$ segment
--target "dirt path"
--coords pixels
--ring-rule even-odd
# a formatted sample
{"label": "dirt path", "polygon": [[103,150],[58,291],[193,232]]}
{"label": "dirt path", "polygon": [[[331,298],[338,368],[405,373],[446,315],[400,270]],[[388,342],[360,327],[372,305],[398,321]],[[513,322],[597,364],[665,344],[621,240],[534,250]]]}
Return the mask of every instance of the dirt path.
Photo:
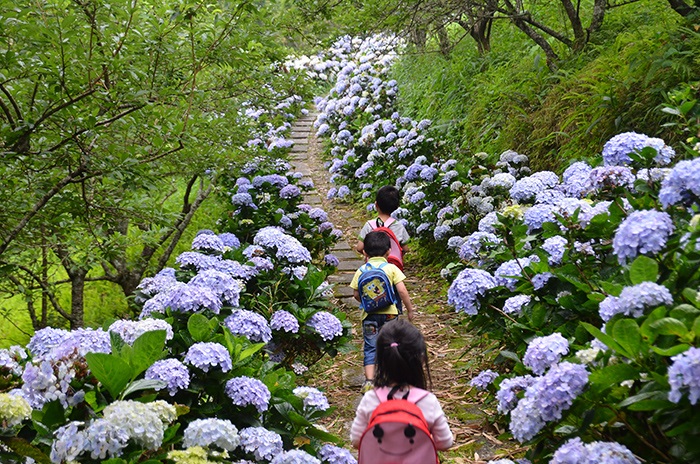
{"label": "dirt path", "polygon": [[[406,258],[406,284],[418,312],[415,323],[425,336],[428,345],[433,391],[440,400],[447,415],[455,438],[455,445],[451,450],[441,453],[441,463],[482,463],[496,455],[507,455],[512,445],[503,444],[496,438],[497,430],[488,424],[488,414],[492,415],[494,408],[482,404],[480,397],[467,383],[484,365],[483,346],[467,334],[461,323],[462,317],[446,306],[446,284],[436,270],[425,269],[412,260],[409,253]],[[336,286],[335,296],[339,305],[353,323],[354,335],[354,350],[323,361],[310,370],[310,383],[324,390],[330,402],[337,410],[324,425],[332,432],[347,439],[356,407],[361,397],[360,387],[364,378],[362,371],[362,346],[359,308],[348,286],[354,272],[363,262],[353,249],[358,231],[370,216],[355,205],[326,200],[326,194],[330,188],[329,176],[321,157],[322,147],[312,134],[312,125],[315,115],[311,114],[301,118],[294,124],[292,136],[296,142],[290,157],[295,169],[312,179],[317,190],[304,198],[307,203],[323,207],[336,227],[343,231],[344,237],[333,252],[341,261],[338,272],[329,278]]]}

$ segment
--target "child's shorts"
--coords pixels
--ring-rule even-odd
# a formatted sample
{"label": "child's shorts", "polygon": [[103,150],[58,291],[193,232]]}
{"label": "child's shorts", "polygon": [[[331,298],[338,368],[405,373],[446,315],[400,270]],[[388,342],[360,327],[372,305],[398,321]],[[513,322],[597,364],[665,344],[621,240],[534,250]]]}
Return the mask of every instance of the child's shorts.
{"label": "child's shorts", "polygon": [[394,314],[369,314],[363,321],[364,355],[364,365],[376,364],[376,339],[379,331],[385,323],[398,318],[398,315]]}

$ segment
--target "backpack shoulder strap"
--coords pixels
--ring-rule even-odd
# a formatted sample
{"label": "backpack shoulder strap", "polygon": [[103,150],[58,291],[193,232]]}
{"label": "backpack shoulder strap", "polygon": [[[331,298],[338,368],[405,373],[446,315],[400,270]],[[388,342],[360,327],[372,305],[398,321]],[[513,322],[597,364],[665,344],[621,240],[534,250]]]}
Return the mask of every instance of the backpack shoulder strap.
{"label": "backpack shoulder strap", "polygon": [[395,220],[393,217],[389,217],[384,223],[384,227],[385,227],[389,228],[390,224],[391,224],[396,221]]}
{"label": "backpack shoulder strap", "polygon": [[[405,397],[397,398],[398,399],[405,399],[415,404],[424,398],[429,394],[429,391],[415,387],[409,387],[408,395],[404,398]],[[389,387],[378,387],[373,390],[381,403],[387,401],[389,396],[393,389]]]}

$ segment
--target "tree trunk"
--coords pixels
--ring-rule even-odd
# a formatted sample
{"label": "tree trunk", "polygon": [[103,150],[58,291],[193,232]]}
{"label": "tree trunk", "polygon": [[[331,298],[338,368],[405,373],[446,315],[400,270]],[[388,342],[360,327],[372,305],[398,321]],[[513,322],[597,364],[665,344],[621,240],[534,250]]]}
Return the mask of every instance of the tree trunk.
{"label": "tree trunk", "polygon": [[700,9],[697,5],[693,6],[689,5],[683,0],[667,0],[672,9],[682,16],[685,17],[691,16],[693,14],[700,14]]}
{"label": "tree trunk", "polygon": [[492,20],[491,18],[478,18],[472,25],[469,31],[470,35],[476,42],[479,53],[482,55],[490,51],[490,32]]}
{"label": "tree trunk", "polygon": [[550,70],[554,72],[558,70],[557,62],[559,61],[559,57],[549,43],[539,34],[530,27],[528,25],[525,21],[517,18],[513,18],[514,24],[537,44],[543,51],[545,53],[547,65]]}
{"label": "tree trunk", "polygon": [[436,30],[438,38],[440,51],[443,56],[448,57],[451,50],[451,46],[450,42],[449,37],[443,25],[437,27],[437,30]]}
{"label": "tree trunk", "polygon": [[579,14],[573,3],[569,0],[561,0],[562,5],[572,27],[574,38],[572,49],[575,53],[577,53],[583,50],[587,41],[587,36],[582,25]]}
{"label": "tree trunk", "polygon": [[71,305],[70,326],[71,330],[75,330],[84,326],[84,301],[85,279],[88,271],[78,268],[76,268],[69,274],[71,282]]}

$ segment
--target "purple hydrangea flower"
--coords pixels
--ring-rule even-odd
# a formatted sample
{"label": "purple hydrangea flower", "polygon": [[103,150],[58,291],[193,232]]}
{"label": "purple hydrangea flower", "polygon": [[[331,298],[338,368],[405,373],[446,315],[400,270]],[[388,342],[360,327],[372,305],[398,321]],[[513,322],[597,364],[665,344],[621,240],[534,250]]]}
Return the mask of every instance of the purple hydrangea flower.
{"label": "purple hydrangea flower", "polygon": [[242,407],[250,405],[254,406],[260,413],[267,410],[271,396],[270,392],[266,385],[261,381],[257,379],[245,376],[231,378],[226,384],[225,389],[226,394],[232,400],[234,405]]}
{"label": "purple hydrangea flower", "polygon": [[324,463],[333,464],[357,464],[357,461],[349,450],[330,444],[325,444],[320,448],[318,455]]}
{"label": "purple hydrangea flower", "polygon": [[507,261],[499,266],[494,273],[497,285],[502,285],[514,292],[518,282],[518,277],[522,275],[523,269],[529,266],[533,262],[538,262],[539,258],[535,255]]}
{"label": "purple hydrangea flower", "polygon": [[311,256],[309,251],[295,238],[286,234],[280,228],[268,226],[258,231],[254,238],[253,243],[263,247],[276,249],[276,258],[283,259],[291,263],[307,263],[311,261]]}
{"label": "purple hydrangea flower", "polygon": [[670,214],[654,210],[638,210],[630,214],[619,226],[613,239],[613,251],[617,256],[620,264],[625,264],[628,260],[632,260],[639,254],[655,254],[663,250],[669,237],[675,228]]}
{"label": "purple hydrangea flower", "polygon": [[691,404],[695,405],[700,397],[700,348],[692,347],[686,351],[671,358],[672,363],[668,370],[669,383],[671,387],[669,394],[669,400],[675,403],[679,403],[684,392],[687,392]]}
{"label": "purple hydrangea flower", "polygon": [[602,155],[605,165],[622,165],[629,164],[632,160],[630,156],[631,153],[640,152],[643,148],[648,147],[654,148],[657,152],[657,156],[653,159],[660,165],[667,165],[675,155],[675,151],[661,139],[649,137],[643,134],[632,132],[625,132],[612,137],[603,147]]}
{"label": "purple hydrangea flower", "polygon": [[524,211],[523,215],[523,223],[528,226],[528,233],[541,229],[544,223],[549,222],[555,223],[556,219],[554,212],[556,208],[554,206],[547,204],[537,204]]}
{"label": "purple hydrangea flower", "polygon": [[166,340],[171,340],[174,335],[172,327],[167,321],[159,319],[150,319],[146,318],[138,321],[118,320],[111,324],[107,331],[117,333],[118,333],[124,342],[130,345],[132,345],[136,339],[146,332],[158,330],[162,330],[166,331]]}
{"label": "purple hydrangea flower", "polygon": [[192,243],[192,250],[200,250],[205,252],[222,254],[225,250],[225,246],[222,240],[216,235],[212,232],[213,233],[205,233],[196,235]]}
{"label": "purple hydrangea flower", "polygon": [[345,185],[342,185],[342,186],[338,188],[337,195],[336,193],[337,198],[343,199],[350,195],[351,193],[349,187]]}
{"label": "purple hydrangea flower", "polygon": [[325,311],[319,311],[309,318],[307,325],[316,331],[324,341],[329,341],[343,334],[343,329],[341,321],[334,315]]}
{"label": "purple hydrangea flower", "polygon": [[498,245],[502,240],[494,234],[486,232],[477,231],[468,236],[461,245],[458,253],[460,258],[464,260],[473,260],[479,257],[482,248],[491,249]]}
{"label": "purple hydrangea flower", "polygon": [[585,185],[585,190],[589,192],[594,192],[606,189],[611,190],[621,187],[630,189],[634,186],[635,177],[630,168],[623,166],[599,166],[591,170],[587,181]]}
{"label": "purple hydrangea flower", "polygon": [[175,270],[171,268],[164,268],[153,277],[143,279],[139,284],[137,288],[144,294],[148,296],[153,296],[161,292],[165,292],[177,284],[177,281],[175,277]]}
{"label": "purple hydrangea flower", "polygon": [[509,192],[510,197],[517,202],[520,203],[533,201],[538,193],[549,187],[542,180],[532,176],[519,179],[512,187]]}
{"label": "purple hydrangea flower", "polygon": [[266,319],[261,315],[249,310],[240,309],[235,311],[224,320],[224,325],[235,335],[241,335],[247,337],[250,341],[266,343],[272,339],[272,333]]}
{"label": "purple hydrangea flower", "polygon": [[452,305],[458,311],[462,311],[470,315],[477,315],[480,304],[478,298],[485,295],[487,291],[496,286],[496,279],[485,270],[467,268],[462,271],[452,283],[448,291],[448,304]]}
{"label": "purple hydrangea flower", "polygon": [[186,313],[189,312],[198,312],[204,310],[211,310],[215,315],[219,313],[222,306],[221,300],[213,290],[207,287],[194,284],[188,284],[180,286],[176,286],[168,292],[168,298],[165,304],[174,311]]}
{"label": "purple hydrangea flower", "polygon": [[290,450],[277,455],[271,462],[270,464],[322,464],[321,461],[316,458],[308,453],[302,450],[298,449],[293,449],[295,450]]}
{"label": "purple hydrangea flower", "polygon": [[531,281],[533,285],[534,290],[538,290],[542,289],[553,276],[553,274],[549,272],[545,272],[543,273],[539,273],[532,276]]}
{"label": "purple hydrangea flower", "polygon": [[74,421],[58,428],[54,433],[55,438],[52,443],[50,455],[51,461],[55,463],[70,462],[74,462],[85,449],[85,436],[83,432],[78,430],[79,422]]}
{"label": "purple hydrangea flower", "polygon": [[231,200],[233,205],[240,206],[249,207],[253,209],[258,209],[257,205],[253,201],[252,197],[249,193],[245,192],[243,193],[237,193],[231,196]]}
{"label": "purple hydrangea flower", "polygon": [[190,269],[199,271],[214,268],[220,260],[219,256],[207,255],[196,252],[183,252],[175,259],[182,269]]}
{"label": "purple hydrangea flower", "polygon": [[451,227],[445,224],[443,224],[435,227],[433,234],[434,237],[436,241],[443,240],[451,231]]}
{"label": "purple hydrangea flower", "polygon": [[550,265],[557,265],[561,263],[568,243],[567,239],[561,236],[554,236],[547,239],[543,242],[542,249],[549,254],[548,261]]}
{"label": "purple hydrangea flower", "polygon": [[682,161],[676,164],[669,175],[662,181],[661,188],[659,192],[659,199],[665,209],[672,205],[681,204],[685,206],[690,206],[698,201],[700,197],[700,157],[695,159]]}
{"label": "purple hydrangea flower", "polygon": [[276,310],[272,315],[270,322],[270,326],[272,330],[281,330],[290,333],[297,333],[299,329],[299,323],[296,317],[291,313],[285,310]]}
{"label": "purple hydrangea flower", "polygon": [[588,382],[589,373],[583,365],[563,362],[551,367],[544,376],[535,378],[532,384],[526,388],[524,397],[511,412],[510,430],[515,438],[522,443],[531,439],[542,429],[547,422],[561,419],[563,411],[567,410],[582,391]]}
{"label": "purple hydrangea flower", "polygon": [[129,435],[120,425],[104,419],[97,419],[90,424],[83,432],[85,441],[84,444],[84,452],[89,453],[92,459],[98,460],[103,460],[120,456],[123,449],[128,445]]}
{"label": "purple hydrangea flower", "polygon": [[631,451],[623,445],[615,442],[593,442],[589,444],[585,444],[577,437],[566,441],[554,454],[550,464],[641,464]]}
{"label": "purple hydrangea flower", "polygon": [[316,208],[312,208],[308,213],[310,218],[315,220],[318,222],[324,222],[328,221],[328,216],[326,212],[322,209],[317,207]]}
{"label": "purple hydrangea flower", "polygon": [[555,189],[546,189],[536,194],[535,204],[555,205],[564,198],[567,196],[561,190]]}
{"label": "purple hydrangea flower", "polygon": [[145,377],[147,379],[164,381],[166,385],[162,387],[155,387],[156,391],[166,387],[172,397],[179,391],[188,388],[190,381],[190,376],[189,371],[183,363],[176,359],[171,358],[157,361],[146,370]]}
{"label": "purple hydrangea flower", "polygon": [[227,303],[232,306],[238,306],[240,294],[244,287],[241,281],[234,279],[230,274],[214,269],[209,269],[198,273],[188,284],[189,285],[208,288],[213,291],[216,296]]}
{"label": "purple hydrangea flower", "polygon": [[609,296],[599,303],[599,313],[602,319],[607,322],[616,314],[622,314],[633,317],[639,317],[643,315],[645,310],[650,308],[654,308],[661,305],[669,305],[673,303],[673,298],[669,290],[664,286],[651,282],[643,282],[636,285],[624,288],[619,297]]}
{"label": "purple hydrangea flower", "polygon": [[84,357],[87,353],[111,353],[111,345],[109,333],[101,329],[80,328],[69,332],[59,345],[54,346],[52,350],[43,358],[51,360],[60,360],[64,358],[73,358],[76,356]]}
{"label": "purple hydrangea flower", "polygon": [[199,342],[190,346],[185,357],[184,362],[207,372],[213,367],[220,367],[224,373],[232,369],[232,360],[230,354],[224,346],[218,343],[208,342]]}
{"label": "purple hydrangea flower", "polygon": [[489,385],[499,376],[499,374],[489,369],[488,369],[481,372],[469,382],[469,385],[475,387],[479,390],[486,390]]}
{"label": "purple hydrangea flower", "polygon": [[301,195],[301,190],[296,186],[292,184],[289,184],[280,189],[279,196],[283,199],[290,199],[295,198]]}
{"label": "purple hydrangea flower", "polygon": [[314,409],[322,411],[327,410],[330,406],[324,393],[313,387],[300,386],[295,388],[293,391],[294,395],[302,399],[303,403],[305,409]]}
{"label": "purple hydrangea flower", "polygon": [[68,336],[69,332],[65,330],[50,327],[46,327],[35,332],[28,343],[27,348],[34,358],[42,358],[52,350],[56,346],[60,345]]}
{"label": "purple hydrangea flower", "polygon": [[269,175],[257,176],[252,179],[252,185],[257,188],[262,187],[265,183],[281,188],[289,184],[289,181],[286,176],[284,176],[277,174],[271,174]]}
{"label": "purple hydrangea flower", "polygon": [[340,262],[338,258],[335,255],[331,254],[326,254],[324,257],[324,262],[329,266],[336,267],[338,266]]}
{"label": "purple hydrangea flower", "polygon": [[548,336],[538,337],[532,340],[529,344],[523,359],[523,364],[528,367],[536,374],[541,375],[551,366],[559,362],[562,356],[568,354],[569,350],[569,342],[560,333],[555,333]]}
{"label": "purple hydrangea flower", "polygon": [[238,249],[241,245],[240,241],[235,234],[226,232],[218,235],[219,239],[223,242],[224,246],[234,249]]}
{"label": "purple hydrangea flower", "polygon": [[506,314],[513,314],[518,315],[522,314],[522,307],[530,303],[531,299],[531,295],[520,294],[509,298],[504,302],[503,311]]}
{"label": "purple hydrangea flower", "polygon": [[[258,270],[255,266],[245,265],[233,260],[224,259],[217,262],[213,269],[227,274],[235,279],[240,279],[245,281],[250,279],[258,274]],[[229,293],[226,293],[227,296],[233,296]],[[233,301],[229,301],[230,304],[233,304]]]}
{"label": "purple hydrangea flower", "polygon": [[269,461],[284,451],[282,438],[278,433],[268,430],[262,427],[249,427],[239,431],[240,445],[247,453],[252,453],[258,461],[264,460]]}
{"label": "purple hydrangea flower", "polygon": [[497,409],[499,413],[506,414],[512,410],[516,405],[518,401],[517,393],[523,391],[534,382],[534,377],[528,375],[504,379],[500,384],[499,389],[496,396],[498,403]]}

